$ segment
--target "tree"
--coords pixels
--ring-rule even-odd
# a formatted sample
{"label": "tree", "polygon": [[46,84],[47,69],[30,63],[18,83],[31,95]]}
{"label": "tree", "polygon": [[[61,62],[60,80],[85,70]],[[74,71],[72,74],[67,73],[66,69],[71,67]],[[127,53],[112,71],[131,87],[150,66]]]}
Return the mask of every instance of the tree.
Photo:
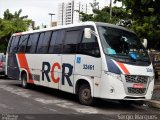
{"label": "tree", "polygon": [[80,14],[83,22],[84,21],[89,21],[104,22],[109,23],[116,24],[120,21],[123,20],[127,20],[128,22],[129,18],[129,15],[130,17],[129,11],[127,11],[121,7],[116,7],[116,6],[112,8],[112,17],[110,20],[110,7],[107,6],[101,10],[95,9],[93,9],[93,14],[87,14],[80,12]]}
{"label": "tree", "polygon": [[160,16],[160,7],[159,9],[160,0],[115,0],[115,2],[117,1],[122,2],[126,9],[127,10],[129,10],[131,15],[130,18],[133,22],[133,26],[132,24],[131,29],[132,29],[137,33],[139,37],[143,38],[147,38],[148,40],[148,48],[152,48],[160,50]]}
{"label": "tree", "polygon": [[23,16],[21,16],[22,10],[21,8],[17,13],[17,10],[14,14],[14,18],[16,19],[20,19],[23,20],[29,17],[27,16],[29,15]]}
{"label": "tree", "polygon": [[13,14],[11,13],[10,12],[8,8],[4,13],[3,16],[4,14],[4,18],[3,19],[7,20],[11,20],[13,18]]}
{"label": "tree", "polygon": [[89,15],[84,13],[80,13],[81,17],[82,17],[82,21],[92,21],[105,22],[115,24],[117,24],[128,28],[131,29],[137,33],[137,34],[141,39],[141,40],[145,38],[148,39],[148,48],[153,48],[159,50],[160,50],[160,13],[159,15],[160,11],[159,3],[160,5],[160,0],[116,0],[113,2],[118,2],[116,1],[122,2],[123,7],[113,7],[112,10],[112,19],[108,19],[110,18],[109,11],[110,13],[110,8],[108,7],[103,8],[102,10],[94,9],[97,4],[92,3],[93,13],[95,14],[91,14]]}
{"label": "tree", "polygon": [[[4,15],[3,19],[0,19],[0,44],[1,42],[0,48],[0,52],[5,52],[6,46],[7,48],[8,41],[10,37],[13,33],[20,32],[28,30],[29,27],[31,23],[31,20],[27,19],[28,16],[21,16],[22,11],[21,9],[17,12],[13,13],[15,14],[9,13],[11,12],[7,9],[4,13]],[[4,48],[5,45],[5,50]]]}

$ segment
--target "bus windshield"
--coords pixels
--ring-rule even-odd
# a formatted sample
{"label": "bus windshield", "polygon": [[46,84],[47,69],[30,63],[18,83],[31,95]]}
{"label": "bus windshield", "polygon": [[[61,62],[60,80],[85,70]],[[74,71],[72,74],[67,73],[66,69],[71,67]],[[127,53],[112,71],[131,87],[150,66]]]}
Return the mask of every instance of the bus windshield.
{"label": "bus windshield", "polygon": [[143,45],[141,43],[139,39],[134,33],[120,29],[108,27],[106,26],[98,26],[98,30],[102,44],[103,48],[105,54],[110,56],[120,58],[131,59],[135,61],[143,61],[150,62],[149,57],[147,52]]}

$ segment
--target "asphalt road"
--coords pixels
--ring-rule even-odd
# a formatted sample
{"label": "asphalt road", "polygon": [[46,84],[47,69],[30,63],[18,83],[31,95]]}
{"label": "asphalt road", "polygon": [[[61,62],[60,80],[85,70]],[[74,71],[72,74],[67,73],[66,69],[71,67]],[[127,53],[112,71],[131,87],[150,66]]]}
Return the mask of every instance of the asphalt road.
{"label": "asphalt road", "polygon": [[85,106],[78,103],[78,98],[74,95],[70,94],[56,90],[38,86],[33,86],[28,89],[25,89],[21,87],[21,82],[17,80],[8,80],[0,79],[0,120],[134,120],[132,119],[141,120],[160,120],[160,111],[159,109],[151,108],[146,105],[141,106],[135,105],[125,106],[116,101],[110,101],[98,100],[97,104],[94,106]]}

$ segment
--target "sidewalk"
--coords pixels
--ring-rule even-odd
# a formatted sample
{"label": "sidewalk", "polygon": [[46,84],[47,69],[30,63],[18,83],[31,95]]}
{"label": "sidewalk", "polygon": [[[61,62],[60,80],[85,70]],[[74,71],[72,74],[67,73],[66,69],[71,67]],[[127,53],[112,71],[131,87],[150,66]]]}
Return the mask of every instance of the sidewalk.
{"label": "sidewalk", "polygon": [[160,110],[160,80],[157,80],[155,83],[154,91],[153,92],[152,99],[148,101],[146,101],[148,105],[152,107],[159,108]]}

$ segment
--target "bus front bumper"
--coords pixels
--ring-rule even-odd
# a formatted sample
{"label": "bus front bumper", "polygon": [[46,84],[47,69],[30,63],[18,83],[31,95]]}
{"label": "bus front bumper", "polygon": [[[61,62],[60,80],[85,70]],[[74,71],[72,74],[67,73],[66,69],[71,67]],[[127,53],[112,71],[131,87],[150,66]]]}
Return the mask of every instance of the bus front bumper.
{"label": "bus front bumper", "polygon": [[[139,84],[131,83],[127,83],[125,78],[124,76],[126,75],[120,75],[120,77],[116,76],[108,75],[104,74],[101,81],[101,88],[100,86],[101,95],[99,97],[104,99],[108,99],[123,100],[147,100],[151,99],[153,92],[154,84],[154,80],[148,80],[144,86],[146,88],[133,88],[134,85],[138,85]],[[146,91],[143,91],[144,90]]]}

